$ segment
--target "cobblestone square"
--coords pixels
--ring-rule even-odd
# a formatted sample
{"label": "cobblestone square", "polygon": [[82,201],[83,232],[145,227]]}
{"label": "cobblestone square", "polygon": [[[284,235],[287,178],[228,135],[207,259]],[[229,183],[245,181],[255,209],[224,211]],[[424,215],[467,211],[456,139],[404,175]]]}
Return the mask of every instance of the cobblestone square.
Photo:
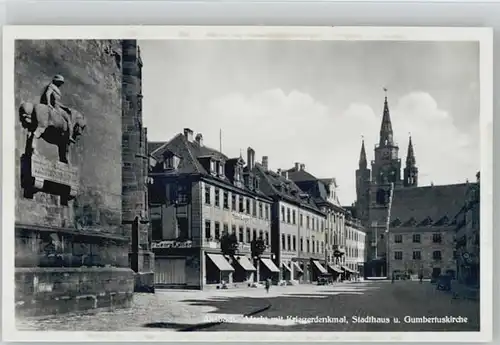
{"label": "cobblestone square", "polygon": [[[18,330],[111,331],[176,331],[192,325],[223,320],[222,324],[203,329],[203,331],[464,331],[479,331],[479,302],[462,299],[454,299],[450,293],[438,291],[428,282],[403,281],[394,283],[383,281],[378,282],[344,283],[324,286],[304,285],[281,287],[272,287],[268,294],[264,288],[202,291],[160,290],[155,294],[136,294],[132,308],[88,314],[51,318],[18,320]],[[459,323],[450,319],[447,323],[423,322],[414,318],[461,317],[467,322]],[[268,309],[250,318],[246,318],[242,315],[270,305]],[[399,318],[399,323],[394,323],[394,318]],[[359,318],[356,323],[353,317]]]}

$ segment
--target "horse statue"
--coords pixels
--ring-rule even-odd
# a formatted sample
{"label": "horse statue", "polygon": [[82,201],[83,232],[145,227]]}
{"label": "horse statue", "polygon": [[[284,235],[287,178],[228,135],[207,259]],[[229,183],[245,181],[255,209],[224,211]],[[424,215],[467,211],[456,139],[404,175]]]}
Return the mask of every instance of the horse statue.
{"label": "horse statue", "polygon": [[42,138],[48,143],[58,146],[59,161],[68,164],[68,151],[70,143],[68,123],[60,113],[60,111],[67,111],[72,116],[73,128],[73,134],[72,138],[74,141],[83,134],[86,126],[86,121],[83,115],[76,110],[64,107],[58,108],[52,108],[45,104],[34,104],[30,102],[23,102],[19,108],[19,119],[23,128],[28,130],[28,138],[26,146],[26,154],[32,154],[36,151],[37,140]]}

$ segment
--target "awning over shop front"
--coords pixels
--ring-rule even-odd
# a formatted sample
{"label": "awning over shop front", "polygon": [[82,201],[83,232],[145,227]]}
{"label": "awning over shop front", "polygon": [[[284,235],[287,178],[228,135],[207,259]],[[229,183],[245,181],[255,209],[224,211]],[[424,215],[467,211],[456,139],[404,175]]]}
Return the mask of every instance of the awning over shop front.
{"label": "awning over shop front", "polygon": [[243,269],[247,271],[256,271],[256,269],[254,266],[246,256],[238,256],[237,259],[238,262]]}
{"label": "awning over shop front", "polygon": [[327,270],[321,265],[319,261],[315,260],[312,260],[312,261],[317,269],[323,274],[328,274]]}
{"label": "awning over shop front", "polygon": [[345,266],[341,266],[341,268],[345,271],[349,273],[355,273],[357,272]]}
{"label": "awning over shop front", "polygon": [[290,272],[292,272],[291,267],[286,264],[285,262],[281,262],[281,265],[285,268]]}
{"label": "awning over shop front", "polygon": [[272,272],[280,272],[280,270],[276,266],[270,259],[266,258],[261,258],[261,262]]}
{"label": "awning over shop front", "polygon": [[292,263],[295,268],[296,271],[300,273],[303,273],[303,271],[297,262],[294,262]]}
{"label": "awning over shop front", "polygon": [[341,273],[343,272],[342,270],[339,266],[330,264],[329,263],[328,268],[332,271],[333,271],[337,273]]}
{"label": "awning over shop front", "polygon": [[213,254],[207,253],[207,255],[210,259],[217,267],[220,271],[234,271],[234,269],[224,257],[223,255],[219,254]]}

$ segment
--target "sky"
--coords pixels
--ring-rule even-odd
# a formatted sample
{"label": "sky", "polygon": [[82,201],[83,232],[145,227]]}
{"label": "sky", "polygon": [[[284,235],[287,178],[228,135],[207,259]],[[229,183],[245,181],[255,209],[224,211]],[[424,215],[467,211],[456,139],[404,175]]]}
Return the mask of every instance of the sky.
{"label": "sky", "polygon": [[207,41],[181,40],[139,41],[143,63],[143,117],[150,141],[167,141],[187,127],[203,135],[205,145],[218,149],[222,141],[222,152],[231,157],[246,156],[247,147],[255,149],[257,161],[268,155],[271,170],[291,168],[296,161],[305,164],[306,170],[318,178],[337,178],[339,199],[344,206],[355,202],[355,171],[358,165],[362,136],[365,141],[368,159],[373,160],[373,148],[378,141],[386,87],[394,134],[404,166],[409,137],[411,133],[419,174],[419,185],[460,183],[474,179],[479,167],[479,46],[476,42],[278,41],[213,40]]}

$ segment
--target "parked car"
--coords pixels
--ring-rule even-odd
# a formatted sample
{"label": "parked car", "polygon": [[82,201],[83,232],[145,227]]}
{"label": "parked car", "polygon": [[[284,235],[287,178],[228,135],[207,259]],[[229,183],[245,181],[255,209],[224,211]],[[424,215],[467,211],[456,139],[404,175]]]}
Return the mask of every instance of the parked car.
{"label": "parked car", "polygon": [[451,290],[451,278],[453,278],[449,275],[441,275],[437,278],[436,283],[436,289],[438,290],[442,290],[447,291]]}
{"label": "parked car", "polygon": [[317,285],[327,285],[329,283],[328,278],[324,277],[319,277],[317,283]]}

